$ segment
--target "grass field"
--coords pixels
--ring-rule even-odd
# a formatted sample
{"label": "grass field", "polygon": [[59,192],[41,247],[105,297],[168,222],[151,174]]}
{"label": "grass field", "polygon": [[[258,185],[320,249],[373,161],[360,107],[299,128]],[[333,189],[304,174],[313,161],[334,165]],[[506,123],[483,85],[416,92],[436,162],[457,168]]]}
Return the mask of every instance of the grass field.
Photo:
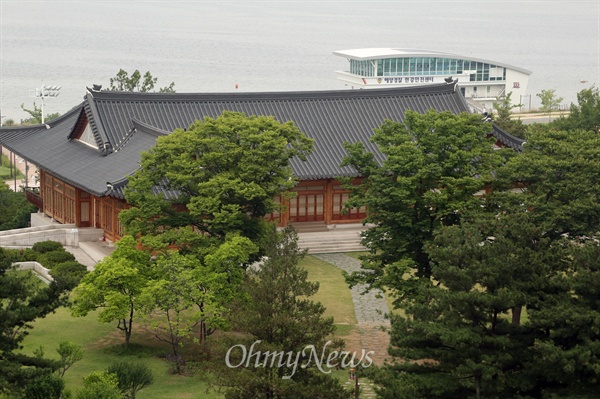
{"label": "grass field", "polygon": [[[11,172],[9,167],[7,166],[0,166],[0,180],[6,180],[10,178],[11,178]],[[19,180],[23,178],[24,177],[23,173],[18,170],[17,171],[17,180]]]}
{"label": "grass field", "polygon": [[[159,342],[140,327],[134,329],[132,336],[132,349],[126,352],[122,349],[123,337],[114,323],[109,324],[99,323],[95,312],[85,317],[74,318],[66,308],[60,308],[55,313],[35,322],[34,327],[24,342],[24,352],[31,353],[42,345],[46,358],[58,358],[56,351],[59,342],[65,340],[70,341],[82,346],[85,352],[82,360],[74,364],[65,375],[66,386],[74,393],[82,384],[82,377],[93,371],[105,370],[113,361],[124,359],[143,362],[153,371],[154,383],[141,391],[138,396],[146,399],[171,398],[175,399],[196,398],[222,398],[221,394],[214,392],[206,392],[207,385],[199,375],[185,376],[170,373],[170,364],[161,356],[169,351],[169,347]],[[325,316],[332,316],[337,327],[336,336],[343,338],[352,337],[356,332],[357,323],[349,290],[339,269],[314,257],[308,256],[301,262],[309,274],[309,280],[320,282],[320,289],[313,299],[322,303],[327,308]],[[345,379],[348,371],[341,371],[334,373],[341,379]],[[197,373],[202,373],[201,368]]]}
{"label": "grass field", "polygon": [[74,318],[66,308],[59,308],[57,312],[37,321],[29,336],[24,340],[24,352],[31,353],[37,348],[43,346],[46,358],[58,358],[56,351],[59,342],[65,340],[70,341],[82,346],[85,352],[82,360],[76,363],[65,375],[66,386],[74,393],[82,384],[82,377],[93,371],[105,370],[111,363],[118,359],[124,359],[143,362],[152,370],[154,377],[154,383],[140,392],[139,397],[151,399],[166,398],[221,398],[218,394],[205,394],[206,384],[198,378],[169,374],[169,362],[162,359],[159,355],[167,352],[169,348],[159,344],[140,329],[135,330],[132,336],[133,349],[127,354],[122,349],[123,337],[113,324],[98,323],[95,312],[86,317]]}
{"label": "grass field", "polygon": [[319,290],[313,298],[314,301],[321,302],[326,308],[325,317],[334,317],[334,323],[345,325],[350,324],[355,325],[357,323],[350,291],[347,285],[340,269],[330,264],[312,256],[307,256],[301,263],[308,272],[309,280],[320,282]]}

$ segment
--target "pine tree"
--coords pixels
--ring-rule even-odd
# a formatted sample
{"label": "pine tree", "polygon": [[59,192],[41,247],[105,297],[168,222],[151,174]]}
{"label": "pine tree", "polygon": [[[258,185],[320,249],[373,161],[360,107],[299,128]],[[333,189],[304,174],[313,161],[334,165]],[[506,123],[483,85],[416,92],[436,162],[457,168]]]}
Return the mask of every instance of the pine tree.
{"label": "pine tree", "polygon": [[[298,248],[296,233],[289,226],[280,235],[272,228],[267,245],[267,258],[259,269],[251,269],[231,319],[236,331],[243,333],[243,337],[238,336],[228,343],[241,350],[227,351],[226,362],[232,367],[221,371],[219,383],[229,385],[225,395],[227,399],[264,398],[347,398],[348,394],[337,380],[328,375],[326,366],[322,365],[320,370],[312,353],[320,357],[325,352],[325,363],[328,355],[327,342],[334,330],[333,318],[323,318],[324,306],[309,299],[318,291],[318,283],[307,281],[307,272],[298,264],[306,253]],[[250,357],[250,351],[242,359],[241,345],[261,354]],[[285,353],[280,359],[276,353]],[[303,354],[307,355],[297,359],[297,355]]]}

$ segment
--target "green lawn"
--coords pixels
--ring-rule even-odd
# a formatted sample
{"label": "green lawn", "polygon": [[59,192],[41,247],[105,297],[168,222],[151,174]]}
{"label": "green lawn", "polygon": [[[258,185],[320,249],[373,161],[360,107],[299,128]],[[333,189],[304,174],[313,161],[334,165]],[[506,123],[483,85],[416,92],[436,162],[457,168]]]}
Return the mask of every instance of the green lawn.
{"label": "green lawn", "polygon": [[139,398],[156,399],[172,398],[176,399],[193,398],[219,398],[223,396],[213,393],[206,394],[206,384],[200,378],[192,376],[183,376],[169,373],[169,363],[158,356],[168,352],[169,348],[159,343],[140,329],[134,331],[132,337],[132,343],[135,347],[134,354],[122,354],[121,345],[124,339],[114,324],[98,323],[95,313],[79,318],[72,317],[67,309],[61,307],[57,312],[35,322],[34,327],[24,342],[24,352],[31,353],[40,346],[44,347],[45,356],[49,358],[58,358],[56,347],[60,341],[67,340],[83,346],[85,352],[82,360],[76,363],[65,375],[66,386],[74,393],[82,384],[82,377],[93,371],[98,371],[106,368],[114,361],[118,359],[124,359],[143,362],[152,370],[154,377],[154,383],[140,392]]}
{"label": "green lawn", "polygon": [[344,325],[349,324],[355,325],[357,322],[350,292],[340,269],[330,264],[312,256],[306,256],[300,264],[308,271],[308,279],[311,281],[316,281],[320,284],[318,293],[311,299],[322,303],[326,308],[325,317],[333,316],[335,323]]}
{"label": "green lawn", "polygon": [[[6,180],[10,178],[12,178],[11,175],[10,167],[6,166],[0,166],[0,179],[2,180]],[[23,173],[18,170],[17,171],[17,178],[18,180],[24,177]]]}

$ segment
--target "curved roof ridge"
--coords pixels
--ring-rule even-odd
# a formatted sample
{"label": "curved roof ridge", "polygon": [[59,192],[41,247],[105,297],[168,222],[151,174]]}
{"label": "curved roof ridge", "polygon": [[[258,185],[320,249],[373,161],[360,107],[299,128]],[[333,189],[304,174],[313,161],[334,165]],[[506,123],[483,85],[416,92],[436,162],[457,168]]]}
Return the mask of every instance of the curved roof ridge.
{"label": "curved roof ridge", "polygon": [[159,128],[146,123],[139,120],[135,118],[132,118],[131,121],[135,130],[157,137],[162,136],[169,135],[171,132]]}
{"label": "curved roof ridge", "polygon": [[435,93],[444,93],[443,87],[450,86],[447,91],[454,91],[454,86],[443,83],[430,85],[384,88],[373,90],[347,89],[319,91],[290,91],[268,92],[234,92],[212,93],[149,93],[104,91],[93,91],[93,101],[112,101],[116,100],[129,101],[166,101],[173,102],[206,101],[219,101],[223,100],[232,101],[236,100],[245,101],[251,100],[255,101],[284,100],[288,99],[303,100],[346,98],[350,97],[357,98],[367,98],[395,96],[399,94],[408,95],[417,95]]}
{"label": "curved roof ridge", "polygon": [[103,155],[107,155],[112,152],[113,145],[110,141],[98,116],[98,110],[96,106],[93,93],[97,93],[87,88],[88,92],[85,97],[85,108],[87,117],[99,150]]}
{"label": "curved roof ridge", "polygon": [[74,114],[76,113],[80,113],[83,108],[84,103],[82,101],[81,103],[75,106],[65,113],[54,119],[48,122],[45,122],[45,124],[51,127],[53,127],[61,123],[66,119],[70,117]]}
{"label": "curved roof ridge", "polygon": [[35,125],[30,125],[8,126],[4,126],[0,127],[0,132],[15,131],[27,131],[29,130],[34,131],[38,131],[46,129],[45,125],[37,124]]}
{"label": "curved roof ridge", "polygon": [[72,108],[67,112],[52,120],[44,123],[44,124],[23,125],[17,126],[4,126],[0,127],[0,131],[5,130],[3,131],[12,130],[19,131],[32,130],[36,131],[45,129],[49,129],[61,123],[65,120],[72,116],[72,114],[80,112],[83,107],[83,102],[78,105]]}
{"label": "curved roof ridge", "polygon": [[522,151],[522,147],[526,140],[517,137],[512,135],[499,127],[496,123],[492,123],[493,129],[492,133],[494,137],[504,144],[513,149],[517,151]]}

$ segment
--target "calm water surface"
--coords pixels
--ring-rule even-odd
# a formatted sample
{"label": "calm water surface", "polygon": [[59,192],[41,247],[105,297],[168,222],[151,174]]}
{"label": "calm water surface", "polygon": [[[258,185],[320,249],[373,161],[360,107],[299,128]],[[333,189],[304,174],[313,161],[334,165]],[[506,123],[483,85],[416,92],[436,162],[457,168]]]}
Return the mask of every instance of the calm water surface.
{"label": "calm water surface", "polygon": [[336,50],[367,47],[407,47],[450,52],[509,64],[533,71],[528,86],[529,97],[522,101],[537,106],[537,94],[543,89],[555,89],[565,104],[576,101],[577,91],[600,82],[600,1],[326,1],[118,1],[0,0],[0,104],[2,115],[17,120],[29,116],[20,109],[21,102],[30,107],[35,99],[31,93],[43,84],[62,86],[59,97],[46,99],[46,111],[64,113],[83,99],[86,85],[101,84],[106,85],[119,69],[149,71],[158,79],[159,87],[174,81],[177,92],[275,91],[343,89],[344,85],[333,76],[336,69],[346,69],[347,61],[331,54]]}

